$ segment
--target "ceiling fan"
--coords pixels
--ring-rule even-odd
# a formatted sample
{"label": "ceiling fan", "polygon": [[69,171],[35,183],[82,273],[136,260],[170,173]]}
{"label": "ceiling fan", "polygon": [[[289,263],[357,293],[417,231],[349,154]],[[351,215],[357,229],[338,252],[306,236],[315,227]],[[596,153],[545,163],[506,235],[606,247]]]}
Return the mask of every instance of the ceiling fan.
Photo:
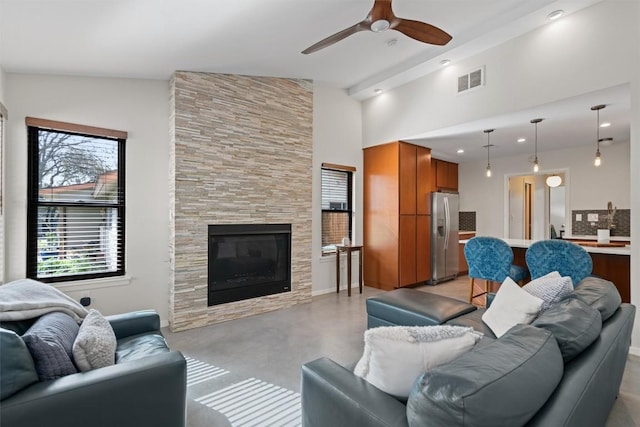
{"label": "ceiling fan", "polygon": [[393,12],[391,6],[392,0],[376,0],[370,12],[364,20],[350,27],[328,37],[302,51],[303,55],[315,52],[331,45],[349,36],[361,31],[366,31],[381,32],[391,29],[398,31],[409,37],[424,43],[439,45],[446,45],[453,37],[439,28],[426,23],[396,17]]}

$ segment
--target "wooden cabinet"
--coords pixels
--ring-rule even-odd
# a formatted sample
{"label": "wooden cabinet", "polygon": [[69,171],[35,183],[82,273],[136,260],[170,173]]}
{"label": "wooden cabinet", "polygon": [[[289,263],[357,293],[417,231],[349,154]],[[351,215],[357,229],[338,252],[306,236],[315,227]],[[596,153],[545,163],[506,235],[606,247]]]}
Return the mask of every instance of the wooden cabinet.
{"label": "wooden cabinet", "polygon": [[432,159],[432,173],[435,178],[435,190],[441,190],[458,191],[458,164],[437,159]]}
{"label": "wooden cabinet", "polygon": [[399,141],[364,149],[364,184],[363,201],[364,231],[364,281],[365,285],[387,290],[426,281],[431,276],[430,259],[430,205],[429,194],[432,188],[431,159],[430,149]]}
{"label": "wooden cabinet", "polygon": [[[465,258],[464,253],[464,248],[465,244],[459,242],[458,265],[459,263],[458,270],[458,274],[460,275],[468,273],[468,265]],[[470,239],[475,236],[475,232],[462,232],[462,230],[459,234],[459,240],[466,240]]]}

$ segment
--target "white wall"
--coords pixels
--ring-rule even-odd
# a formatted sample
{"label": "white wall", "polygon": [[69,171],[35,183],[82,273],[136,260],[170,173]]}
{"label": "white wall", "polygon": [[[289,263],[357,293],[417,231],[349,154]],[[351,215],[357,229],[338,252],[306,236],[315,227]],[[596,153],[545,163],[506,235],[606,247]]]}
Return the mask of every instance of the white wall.
{"label": "white wall", "polygon": [[[0,212],[0,283],[3,283],[4,279],[4,267],[5,263],[4,259],[5,255],[4,232],[4,207]],[[7,107],[4,94],[5,92],[5,72],[0,64],[0,102],[6,109]],[[0,170],[2,171],[2,175],[0,178],[0,183],[1,181],[4,188],[5,177],[4,172],[4,154],[2,157],[2,163],[0,166]],[[3,193],[3,204],[4,202],[4,195]],[[0,150],[4,150],[2,147]]]}
{"label": "white wall", "polygon": [[[632,72],[639,77],[634,80],[631,85],[631,115],[632,119],[631,132],[631,153],[630,157],[631,165],[631,170],[630,177],[631,185],[630,189],[631,195],[631,241],[636,243],[631,246],[631,301],[636,307],[640,306],[640,267],[637,262],[640,255],[640,215],[640,103],[640,55],[635,55],[635,61],[632,65]],[[632,350],[636,355],[640,355],[640,316],[636,315],[632,341],[633,348]],[[630,15],[635,18],[635,22],[640,22],[640,7],[636,7],[635,15],[630,11]]]}
{"label": "white wall", "polygon": [[63,287],[66,293],[77,299],[83,296],[92,296],[92,306],[105,314],[114,314],[136,309],[153,308],[159,312],[163,321],[168,317],[168,230],[169,100],[168,81],[27,75],[6,73],[5,99],[10,110],[6,136],[6,243],[5,250],[7,258],[6,280],[26,277],[26,246],[27,144],[25,116],[34,117],[127,131],[129,136],[126,147],[126,271],[131,280],[128,284],[104,287],[88,284]]}
{"label": "white wall", "polygon": [[[535,183],[534,204],[534,238],[544,238],[544,186],[542,179],[546,172],[559,171],[566,171],[566,184],[569,210],[566,214],[567,234],[571,229],[571,210],[599,209],[604,211],[609,200],[620,209],[630,209],[630,167],[629,160],[631,144],[627,141],[616,143],[602,149],[603,163],[598,169],[593,164],[594,151],[591,146],[538,153],[542,169],[539,171],[540,181]],[[531,173],[525,158],[514,157],[492,159],[491,164],[493,174],[491,178],[485,178],[486,161],[480,161],[459,164],[459,186],[461,211],[476,211],[476,231],[480,235],[506,236],[507,210],[503,209],[509,176]]]}
{"label": "white wall", "polygon": [[7,107],[5,100],[5,95],[6,77],[5,72],[2,66],[0,64],[0,102]]}
{"label": "white wall", "polygon": [[[361,103],[349,97],[344,90],[335,88],[315,82],[314,87],[313,160],[313,187],[312,191],[313,205],[312,268],[312,294],[316,295],[335,291],[336,281],[335,256],[322,257],[321,252],[321,166],[323,162],[357,167],[354,177],[355,221],[353,244],[362,244],[362,172],[362,138]],[[357,272],[358,260],[355,255],[352,259],[352,283],[357,284]],[[346,290],[346,273],[343,269],[341,283]],[[345,268],[344,260],[340,267]]]}

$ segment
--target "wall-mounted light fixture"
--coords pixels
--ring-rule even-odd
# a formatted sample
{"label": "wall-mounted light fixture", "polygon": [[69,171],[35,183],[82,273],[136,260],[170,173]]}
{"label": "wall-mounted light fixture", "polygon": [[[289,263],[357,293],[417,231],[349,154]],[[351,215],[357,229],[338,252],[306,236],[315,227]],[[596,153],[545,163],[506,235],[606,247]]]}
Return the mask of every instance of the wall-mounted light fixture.
{"label": "wall-mounted light fixture", "polygon": [[494,131],[494,129],[487,129],[483,131],[483,132],[487,134],[487,144],[482,147],[488,148],[487,149],[487,160],[486,175],[488,178],[492,175],[490,163],[490,148],[495,145],[490,143],[490,133]]}
{"label": "wall-mounted light fixture", "polygon": [[534,156],[534,161],[533,172],[536,173],[539,171],[539,164],[537,154],[538,131],[538,123],[539,123],[544,120],[541,118],[535,118],[537,119],[533,119],[530,121],[535,127],[535,135]]}
{"label": "wall-mounted light fixture", "polygon": [[606,107],[605,105],[602,104],[591,107],[591,111],[596,111],[597,117],[596,134],[597,148],[595,157],[594,161],[594,165],[597,167],[601,165],[601,156],[600,151],[599,149],[601,140],[599,136],[600,122],[599,116],[600,112],[600,110]]}
{"label": "wall-mounted light fixture", "polygon": [[552,175],[546,178],[546,184],[550,187],[554,188],[560,186],[562,182],[562,178],[558,175]]}

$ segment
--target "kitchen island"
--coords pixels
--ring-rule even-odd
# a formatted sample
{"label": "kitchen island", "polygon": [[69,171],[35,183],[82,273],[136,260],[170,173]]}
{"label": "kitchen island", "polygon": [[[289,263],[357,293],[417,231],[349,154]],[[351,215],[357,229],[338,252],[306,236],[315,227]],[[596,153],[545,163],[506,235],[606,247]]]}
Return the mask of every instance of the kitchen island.
{"label": "kitchen island", "polygon": [[[630,259],[631,251],[630,246],[612,247],[582,246],[591,256],[593,264],[592,274],[613,282],[620,293],[623,302],[630,303]],[[503,239],[513,249],[514,255],[514,264],[526,267],[525,254],[528,247],[535,242],[535,240],[515,239]],[[467,243],[464,239],[459,243]]]}

